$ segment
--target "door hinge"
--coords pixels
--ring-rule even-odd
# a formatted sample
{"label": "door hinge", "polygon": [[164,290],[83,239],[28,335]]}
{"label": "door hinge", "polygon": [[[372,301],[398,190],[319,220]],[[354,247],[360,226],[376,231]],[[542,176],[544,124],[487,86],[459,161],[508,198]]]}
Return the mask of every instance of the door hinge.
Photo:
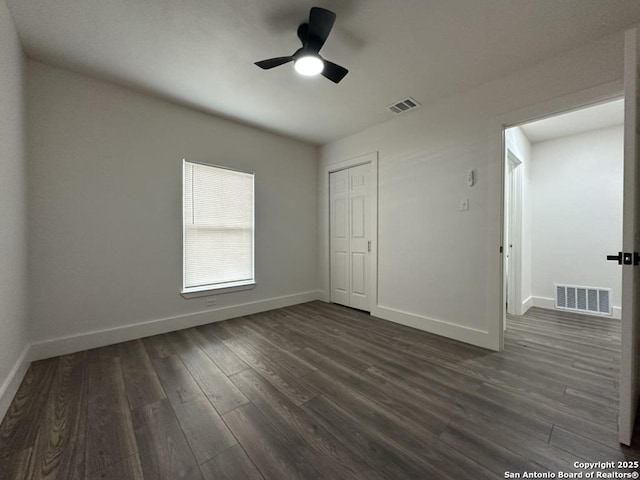
{"label": "door hinge", "polygon": [[370,241],[368,241],[368,252],[371,252],[372,250],[372,242]]}

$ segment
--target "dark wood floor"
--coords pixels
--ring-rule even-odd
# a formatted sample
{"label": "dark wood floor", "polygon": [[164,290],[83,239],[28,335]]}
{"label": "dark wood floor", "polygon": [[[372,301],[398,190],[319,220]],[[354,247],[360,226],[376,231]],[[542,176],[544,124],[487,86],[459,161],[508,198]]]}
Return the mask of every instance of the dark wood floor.
{"label": "dark wood floor", "polygon": [[495,353],[387,322],[347,308],[316,302],[33,363],[0,429],[0,479],[202,479],[462,479],[505,478],[505,472],[576,471],[574,461],[612,461],[640,458],[640,450],[619,447],[616,435],[620,325],[618,321],[537,310],[509,319],[505,352]]}

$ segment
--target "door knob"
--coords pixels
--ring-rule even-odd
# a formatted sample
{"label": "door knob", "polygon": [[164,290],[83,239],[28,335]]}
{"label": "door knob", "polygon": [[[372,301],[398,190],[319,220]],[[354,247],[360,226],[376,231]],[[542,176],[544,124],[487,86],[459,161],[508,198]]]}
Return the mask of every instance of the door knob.
{"label": "door knob", "polygon": [[607,260],[610,261],[617,261],[618,264],[621,265],[623,260],[623,252],[618,252],[618,254],[616,255],[607,255]]}
{"label": "door knob", "polygon": [[636,252],[630,253],[632,252],[618,252],[618,255],[607,255],[607,261],[616,261],[620,265],[632,265],[636,266],[640,264],[640,253]]}

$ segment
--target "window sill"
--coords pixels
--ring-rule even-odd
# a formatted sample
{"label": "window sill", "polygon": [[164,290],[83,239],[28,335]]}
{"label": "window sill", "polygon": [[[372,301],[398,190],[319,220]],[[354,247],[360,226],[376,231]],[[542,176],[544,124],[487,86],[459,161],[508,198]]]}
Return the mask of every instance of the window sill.
{"label": "window sill", "polygon": [[210,296],[218,294],[232,293],[233,292],[250,290],[256,287],[256,282],[247,283],[218,287],[213,287],[209,286],[198,288],[184,290],[181,292],[181,296],[186,299]]}

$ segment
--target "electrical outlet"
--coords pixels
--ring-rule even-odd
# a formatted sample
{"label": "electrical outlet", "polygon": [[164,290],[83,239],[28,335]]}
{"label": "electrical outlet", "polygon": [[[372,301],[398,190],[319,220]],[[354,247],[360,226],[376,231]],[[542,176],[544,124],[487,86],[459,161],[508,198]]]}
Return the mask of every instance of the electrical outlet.
{"label": "electrical outlet", "polygon": [[469,209],[469,198],[464,198],[460,200],[459,209],[461,211],[468,211]]}
{"label": "electrical outlet", "polygon": [[212,297],[210,297],[206,299],[206,306],[211,307],[209,306],[214,306],[216,303],[216,299]]}

